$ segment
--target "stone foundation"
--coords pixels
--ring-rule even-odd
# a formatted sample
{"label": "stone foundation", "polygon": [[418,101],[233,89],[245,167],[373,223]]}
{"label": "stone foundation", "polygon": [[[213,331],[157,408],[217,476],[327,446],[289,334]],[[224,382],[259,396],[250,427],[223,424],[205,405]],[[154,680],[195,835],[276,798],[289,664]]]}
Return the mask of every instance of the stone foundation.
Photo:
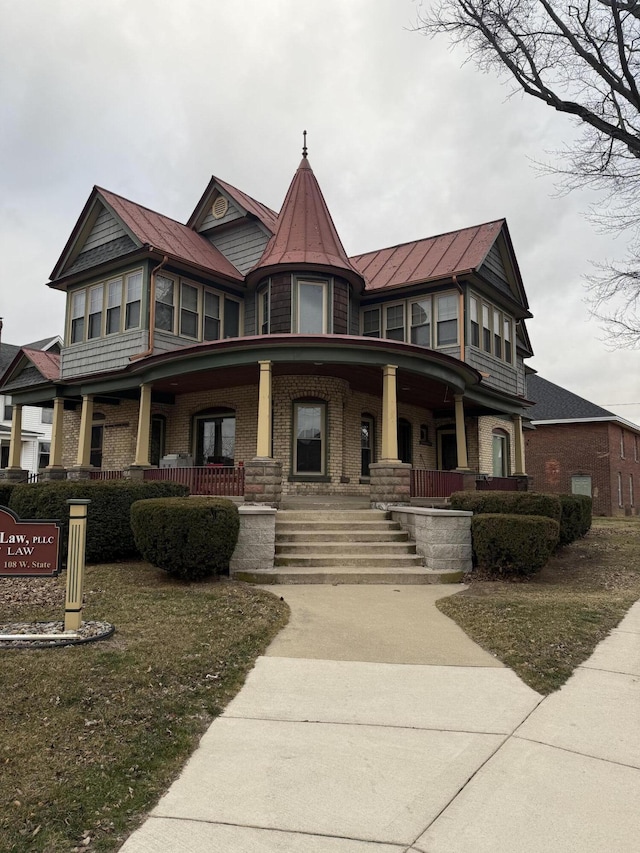
{"label": "stone foundation", "polygon": [[390,504],[410,504],[410,480],[412,465],[399,462],[378,462],[370,465],[370,500],[372,508],[385,508]]}
{"label": "stone foundation", "polygon": [[273,568],[274,564],[275,544],[275,527],[276,509],[268,506],[245,506],[239,506],[240,526],[238,541],[230,562],[230,574],[245,571],[253,571]]}
{"label": "stone foundation", "polygon": [[29,474],[29,471],[17,468],[15,469],[8,468],[4,469],[0,469],[0,480],[4,480],[10,482],[27,482]]}
{"label": "stone foundation", "polygon": [[282,464],[272,459],[265,459],[255,458],[245,465],[245,477],[244,498],[246,503],[258,503],[278,508],[282,498]]}
{"label": "stone foundation", "polygon": [[63,480],[67,479],[67,469],[60,467],[52,467],[50,468],[46,468],[39,473],[39,481],[50,481]]}
{"label": "stone foundation", "polygon": [[440,571],[445,570],[471,571],[472,567],[471,519],[473,512],[434,509],[415,507],[390,507],[391,519],[398,522],[416,543],[416,551],[424,557],[427,568]]}
{"label": "stone foundation", "polygon": [[89,480],[91,472],[95,469],[92,467],[75,467],[67,470],[67,479],[72,480]]}

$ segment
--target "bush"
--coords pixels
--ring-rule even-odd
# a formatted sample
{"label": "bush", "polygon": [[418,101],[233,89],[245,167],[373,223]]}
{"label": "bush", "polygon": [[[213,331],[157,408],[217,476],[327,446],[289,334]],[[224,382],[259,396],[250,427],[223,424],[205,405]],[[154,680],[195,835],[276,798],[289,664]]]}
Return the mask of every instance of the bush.
{"label": "bush", "polygon": [[471,525],[474,556],[479,566],[495,574],[530,575],[544,566],[553,552],[557,543],[559,534],[559,522],[548,517],[513,514],[479,514],[472,518]]}
{"label": "bush", "polygon": [[13,490],[15,487],[15,483],[4,482],[0,484],[0,506],[9,507],[10,500]]}
{"label": "bush", "polygon": [[573,495],[573,498],[579,501],[581,508],[580,531],[580,537],[585,536],[590,529],[592,524],[592,498],[585,495]]}
{"label": "bush", "polygon": [[590,497],[582,495],[560,495],[562,510],[560,525],[560,538],[559,543],[560,547],[569,544],[577,539],[585,536],[591,525],[591,517],[592,501]]}
{"label": "bush", "polygon": [[137,547],[144,558],[154,565],[183,580],[192,581],[227,571],[238,538],[239,528],[239,512],[234,503],[224,498],[167,498],[161,499],[136,501],[131,508],[131,523]]}
{"label": "bush", "polygon": [[452,493],[450,500],[452,509],[482,513],[499,514],[503,513],[520,515],[543,516],[554,519],[559,522],[561,517],[561,507],[560,498],[556,495],[543,493],[502,491],[468,491]]}
{"label": "bush", "polygon": [[60,548],[62,561],[66,561],[68,542],[69,499],[89,499],[87,527],[86,562],[107,562],[138,555],[130,524],[130,507],[136,501],[141,499],[188,495],[188,488],[175,483],[122,480],[114,481],[64,480],[32,484],[19,484],[14,487],[9,506],[20,518],[61,520]]}

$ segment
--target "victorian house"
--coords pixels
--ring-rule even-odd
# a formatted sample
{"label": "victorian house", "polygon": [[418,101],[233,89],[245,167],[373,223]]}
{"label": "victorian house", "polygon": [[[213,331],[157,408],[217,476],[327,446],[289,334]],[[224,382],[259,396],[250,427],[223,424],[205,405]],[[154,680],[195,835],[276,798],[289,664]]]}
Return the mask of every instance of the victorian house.
{"label": "victorian house", "polygon": [[[346,254],[305,151],[278,214],[220,178],[212,178],[185,225],[95,186],[47,284],[67,298],[66,325],[57,375],[17,358],[2,378],[3,392],[13,395],[13,434],[18,435],[23,405],[51,409],[52,437],[45,477],[139,477],[182,479],[196,492],[231,494],[278,505],[283,495],[359,495],[375,503],[441,496],[476,483],[515,487],[526,475],[521,421],[526,411],[524,360],[532,354],[525,326],[530,311],[505,220],[500,220],[354,256]],[[12,445],[4,475],[19,477],[20,458]]]}

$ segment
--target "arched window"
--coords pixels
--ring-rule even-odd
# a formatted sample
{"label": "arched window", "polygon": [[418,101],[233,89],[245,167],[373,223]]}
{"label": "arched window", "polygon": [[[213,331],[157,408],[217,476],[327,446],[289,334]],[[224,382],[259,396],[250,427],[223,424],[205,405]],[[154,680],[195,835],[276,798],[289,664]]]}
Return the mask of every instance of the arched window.
{"label": "arched window", "polygon": [[509,448],[509,434],[505,431],[501,429],[494,429],[492,433],[493,471],[493,476],[498,477],[509,477],[509,461],[510,457]]}
{"label": "arched window", "polygon": [[236,418],[234,409],[218,408],[205,411],[194,415],[194,462],[195,466],[208,465],[215,465],[234,466],[235,444]]}
{"label": "arched window", "polygon": [[412,464],[412,426],[410,422],[403,418],[399,418],[397,424],[398,448],[398,458],[404,463]]}
{"label": "arched window", "polygon": [[375,421],[372,415],[364,412],[361,417],[361,477],[370,477],[370,464],[375,461]]}

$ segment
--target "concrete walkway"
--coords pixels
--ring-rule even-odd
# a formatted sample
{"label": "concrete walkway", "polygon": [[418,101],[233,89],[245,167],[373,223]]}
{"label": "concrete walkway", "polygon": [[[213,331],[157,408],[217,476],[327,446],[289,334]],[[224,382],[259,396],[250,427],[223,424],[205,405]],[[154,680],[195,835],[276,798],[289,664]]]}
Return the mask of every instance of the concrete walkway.
{"label": "concrete walkway", "polygon": [[452,593],[451,587],[286,587],[269,587],[291,604],[292,621],[258,662],[240,693],[209,729],[181,775],[141,827],[121,848],[124,853],[351,853],[516,853],[629,853],[640,848],[640,602],[558,693],[544,699],[472,642],[434,607],[435,599]]}

